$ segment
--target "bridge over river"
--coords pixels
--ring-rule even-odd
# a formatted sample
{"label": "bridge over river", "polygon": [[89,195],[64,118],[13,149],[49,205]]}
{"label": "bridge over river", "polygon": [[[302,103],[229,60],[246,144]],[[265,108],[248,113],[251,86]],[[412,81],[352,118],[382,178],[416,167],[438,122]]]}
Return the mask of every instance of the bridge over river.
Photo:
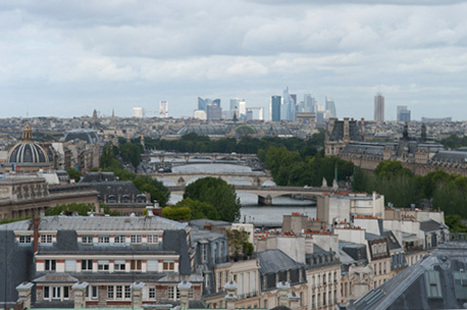
{"label": "bridge over river", "polygon": [[[234,185],[237,192],[248,193],[253,194],[258,196],[258,204],[265,205],[272,205],[272,199],[275,197],[290,195],[300,196],[306,199],[312,199],[314,200],[326,193],[336,192],[333,188],[325,187],[327,188],[319,187],[306,187],[308,188],[300,187],[276,186],[265,187],[259,186],[238,185]],[[174,194],[183,195],[185,186],[168,186],[170,192]]]}
{"label": "bridge over river", "polygon": [[254,172],[169,172],[171,173],[158,172],[152,173],[151,176],[159,180],[163,179],[172,181],[175,186],[184,186],[190,183],[190,181],[195,180],[200,178],[209,177],[220,178],[229,183],[233,180],[243,180],[248,182],[254,186],[261,186],[267,181],[273,181],[272,176],[267,172],[258,172],[252,171]]}

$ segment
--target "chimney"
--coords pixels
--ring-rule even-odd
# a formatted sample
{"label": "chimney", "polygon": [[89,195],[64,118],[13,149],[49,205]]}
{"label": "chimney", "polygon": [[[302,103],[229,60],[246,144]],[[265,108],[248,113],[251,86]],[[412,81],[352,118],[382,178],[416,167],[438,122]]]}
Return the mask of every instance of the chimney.
{"label": "chimney", "polygon": [[146,213],[147,217],[154,217],[154,215],[153,211],[154,207],[152,206],[146,206],[147,214]]}
{"label": "chimney", "polygon": [[236,302],[238,298],[236,294],[237,292],[237,284],[232,280],[225,284],[225,288],[227,292],[227,295],[225,296],[226,306],[227,310],[234,310],[235,308],[235,302]]}
{"label": "chimney", "polygon": [[277,288],[279,297],[279,306],[289,307],[288,306],[288,292],[290,289],[290,284],[287,282],[280,282],[277,284]]}
{"label": "chimney", "polygon": [[86,308],[86,291],[88,286],[88,282],[83,282],[81,283],[76,283],[72,286],[72,290],[74,305],[74,309],[82,309]]}
{"label": "chimney", "polygon": [[191,283],[187,281],[183,281],[178,284],[178,289],[180,293],[180,307],[183,308],[188,309],[189,307],[189,292],[192,287]]}
{"label": "chimney", "polygon": [[134,282],[134,283],[130,285],[132,300],[132,308],[142,308],[142,299],[143,301],[142,294],[143,288],[145,285],[145,283],[141,282]]}
{"label": "chimney", "polygon": [[30,309],[31,307],[31,292],[33,285],[34,287],[33,283],[29,282],[24,282],[22,283],[16,287],[16,289],[18,293],[18,300],[19,302],[23,302],[23,309]]}
{"label": "chimney", "polygon": [[33,218],[33,252],[35,255],[38,251],[39,235],[39,228],[41,220],[41,218],[36,216],[36,217]]}

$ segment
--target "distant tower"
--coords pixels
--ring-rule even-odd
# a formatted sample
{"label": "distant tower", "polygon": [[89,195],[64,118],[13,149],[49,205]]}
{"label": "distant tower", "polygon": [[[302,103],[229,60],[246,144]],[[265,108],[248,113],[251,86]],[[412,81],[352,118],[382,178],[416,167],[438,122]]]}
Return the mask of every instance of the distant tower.
{"label": "distant tower", "polygon": [[133,110],[133,117],[138,118],[143,118],[144,114],[144,111],[142,107],[134,107]]}
{"label": "distant tower", "polygon": [[275,122],[279,122],[281,119],[281,102],[282,98],[283,97],[275,95],[277,96],[273,96],[270,98],[269,109],[269,120]]}
{"label": "distant tower", "polygon": [[411,120],[411,112],[412,111],[408,110],[407,106],[397,106],[397,121],[400,122],[410,122]]}
{"label": "distant tower", "polygon": [[168,101],[160,101],[160,118],[167,118],[168,116]]}
{"label": "distant tower", "polygon": [[325,107],[326,111],[330,111],[331,115],[331,117],[337,117],[335,103],[333,99],[334,98],[326,97],[325,98]]}
{"label": "distant tower", "polygon": [[374,98],[374,120],[377,122],[383,122],[385,118],[384,119],[385,99],[384,97],[379,91],[376,96]]}

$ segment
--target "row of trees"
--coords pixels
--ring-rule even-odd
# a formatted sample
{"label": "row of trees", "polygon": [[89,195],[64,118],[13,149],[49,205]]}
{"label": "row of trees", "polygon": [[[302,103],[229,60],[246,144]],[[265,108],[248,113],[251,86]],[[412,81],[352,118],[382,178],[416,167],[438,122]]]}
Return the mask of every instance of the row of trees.
{"label": "row of trees", "polygon": [[352,187],[353,191],[366,192],[377,191],[385,196],[386,203],[390,202],[397,207],[408,207],[412,204],[418,205],[423,199],[427,199],[431,200],[434,208],[442,210],[448,215],[459,215],[463,218],[467,218],[467,210],[465,207],[467,204],[467,177],[452,175],[440,170],[431,172],[424,176],[415,175],[411,170],[404,168],[400,162],[394,161],[387,161],[379,163],[373,174],[365,172],[359,168],[355,168],[355,172],[353,176]]}

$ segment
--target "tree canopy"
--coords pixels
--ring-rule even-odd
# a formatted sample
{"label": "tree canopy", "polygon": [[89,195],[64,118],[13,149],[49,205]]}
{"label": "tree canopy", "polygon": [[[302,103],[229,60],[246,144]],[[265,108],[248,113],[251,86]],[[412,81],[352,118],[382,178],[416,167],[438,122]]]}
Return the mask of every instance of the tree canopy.
{"label": "tree canopy", "polygon": [[[241,206],[240,201],[236,194],[234,186],[228,184],[223,180],[219,178],[208,177],[206,178],[199,179],[185,187],[184,199],[188,198],[212,205],[217,211],[220,220],[231,222],[233,222],[240,217],[240,210]],[[208,208],[200,208],[205,211],[210,209]]]}

